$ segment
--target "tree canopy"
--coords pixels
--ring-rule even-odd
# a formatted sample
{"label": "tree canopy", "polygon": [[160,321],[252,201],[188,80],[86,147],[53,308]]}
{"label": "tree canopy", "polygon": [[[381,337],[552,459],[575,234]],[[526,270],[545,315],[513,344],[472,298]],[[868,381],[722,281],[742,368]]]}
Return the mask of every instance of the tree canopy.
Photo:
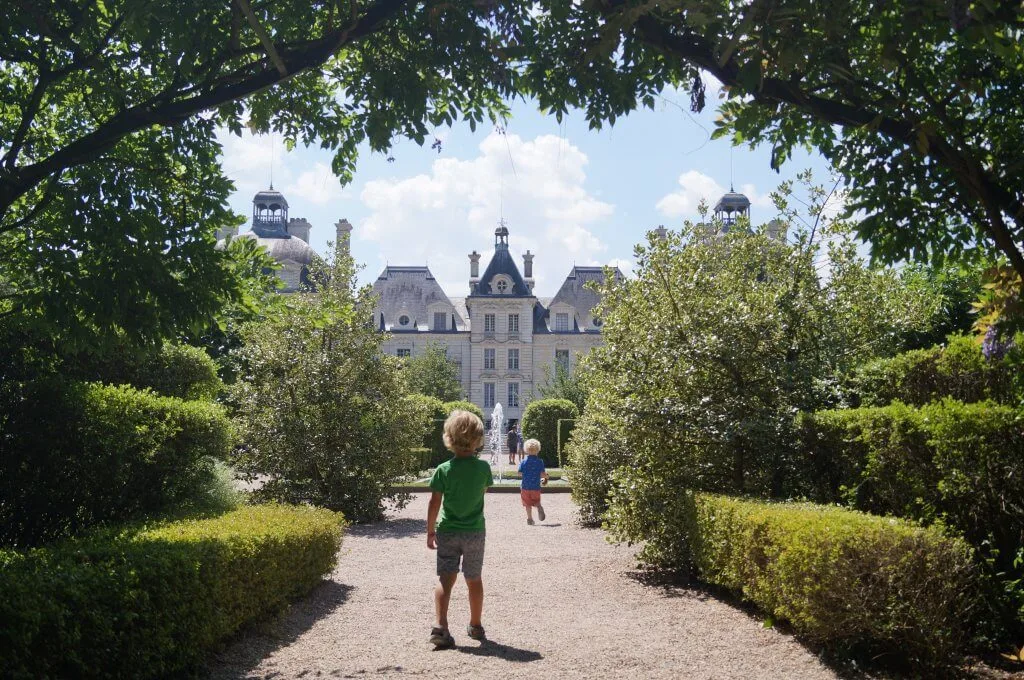
{"label": "tree canopy", "polygon": [[422,353],[405,360],[403,366],[407,384],[412,392],[434,397],[443,402],[449,402],[462,399],[463,392],[460,380],[460,370],[457,364],[448,358],[445,347],[439,343],[430,343]]}
{"label": "tree canopy", "polygon": [[382,152],[398,135],[424,142],[430,125],[498,118],[506,109],[501,95],[510,94],[513,78],[497,45],[518,10],[472,1],[414,3],[407,0],[294,3],[241,0],[222,2],[149,0],[6,2],[0,10],[0,209],[0,316],[45,326],[43,333],[65,334],[82,326],[108,327],[151,339],[207,323],[223,303],[243,295],[227,254],[212,249],[216,229],[241,223],[225,204],[232,186],[221,170],[217,130],[279,132],[289,144],[318,144],[335,151],[334,170],[343,180],[350,178],[360,143]]}
{"label": "tree canopy", "polygon": [[595,0],[580,3],[558,0],[546,4],[550,11],[538,14],[524,41],[529,86],[543,106],[562,116],[573,106],[583,107],[595,127],[641,106],[652,107],[664,87],[688,88],[695,112],[706,106],[705,71],[725,85],[718,135],[731,135],[735,142],[771,143],[776,169],[799,144],[818,148],[846,178],[850,213],[862,214],[858,234],[871,242],[875,254],[890,260],[909,258],[938,260],[974,254],[979,241],[999,251],[1024,276],[1024,168],[1019,151],[1024,140],[1024,110],[1018,93],[1024,88],[1024,9],[1019,2],[969,2],[958,0],[839,0],[824,6],[811,0],[755,0],[739,3],[716,0],[670,0],[666,2]]}

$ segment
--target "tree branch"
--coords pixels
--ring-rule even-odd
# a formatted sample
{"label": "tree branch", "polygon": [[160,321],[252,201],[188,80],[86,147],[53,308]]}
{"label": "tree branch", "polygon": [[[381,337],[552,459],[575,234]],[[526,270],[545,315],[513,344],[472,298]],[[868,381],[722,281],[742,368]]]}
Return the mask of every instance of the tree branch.
{"label": "tree branch", "polygon": [[[1024,204],[976,161],[954,147],[938,134],[921,130],[916,122],[884,115],[876,110],[870,102],[846,103],[807,93],[801,90],[796,82],[764,77],[758,90],[746,92],[758,102],[775,104],[779,102],[795,106],[821,120],[844,127],[858,128],[869,125],[876,126],[881,134],[908,146],[920,134],[929,142],[925,155],[931,157],[951,172],[958,182],[984,209],[989,218],[982,225],[1017,272],[1024,276],[1024,252],[1016,243],[1001,214],[1007,213],[1019,224],[1024,218]],[[637,20],[636,26],[643,40],[656,49],[708,71],[724,84],[747,91],[738,80],[739,67],[733,58],[723,65],[716,59],[711,44],[699,35],[681,36],[674,33],[665,25],[646,15]]]}
{"label": "tree branch", "polygon": [[58,150],[47,158],[28,166],[8,172],[0,181],[0,214],[4,213],[21,197],[53,173],[83,164],[115,146],[124,137],[156,124],[173,125],[203,111],[214,108],[224,103],[244,98],[324,63],[344,45],[353,43],[379,30],[381,26],[409,4],[411,0],[379,0],[352,25],[305,44],[301,48],[280,52],[288,75],[283,75],[275,68],[267,67],[237,82],[219,84],[208,91],[189,98],[167,101],[175,93],[170,93],[157,104],[149,106],[133,106],[111,117],[91,132]]}

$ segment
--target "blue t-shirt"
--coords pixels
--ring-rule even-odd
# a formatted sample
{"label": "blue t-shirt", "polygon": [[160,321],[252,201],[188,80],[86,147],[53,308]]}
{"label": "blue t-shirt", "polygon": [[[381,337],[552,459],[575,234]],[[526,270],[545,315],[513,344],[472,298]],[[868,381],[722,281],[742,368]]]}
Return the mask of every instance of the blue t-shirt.
{"label": "blue t-shirt", "polygon": [[526,490],[541,490],[541,473],[545,471],[545,465],[543,460],[539,456],[533,455],[529,455],[518,465],[518,470],[522,475],[521,489]]}

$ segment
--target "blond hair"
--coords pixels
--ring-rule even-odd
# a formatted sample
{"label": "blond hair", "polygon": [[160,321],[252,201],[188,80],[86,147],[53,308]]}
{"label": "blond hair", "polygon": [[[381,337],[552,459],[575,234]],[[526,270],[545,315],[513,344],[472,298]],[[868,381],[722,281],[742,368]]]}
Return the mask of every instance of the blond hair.
{"label": "blond hair", "polygon": [[523,449],[524,447],[524,452],[528,455],[535,455],[539,453],[541,449],[541,443],[536,439],[529,439],[524,442]]}
{"label": "blond hair", "polygon": [[445,421],[444,426],[443,440],[446,448],[457,454],[462,453],[471,453],[483,444],[484,428],[481,419],[474,414],[464,410],[454,410]]}

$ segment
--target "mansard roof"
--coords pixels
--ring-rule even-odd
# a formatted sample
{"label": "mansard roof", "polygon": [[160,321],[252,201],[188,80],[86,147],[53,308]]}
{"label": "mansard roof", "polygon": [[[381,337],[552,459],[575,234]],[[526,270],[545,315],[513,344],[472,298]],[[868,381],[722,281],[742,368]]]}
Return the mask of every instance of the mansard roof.
{"label": "mansard roof", "polygon": [[[574,266],[557,293],[547,306],[548,307],[561,303],[573,307],[578,313],[587,314],[599,301],[599,296],[597,292],[590,289],[586,284],[593,281],[600,283],[604,281],[604,267],[588,267]],[[616,281],[620,281],[624,278],[618,267],[612,267],[612,271]]]}
{"label": "mansard roof", "polygon": [[377,314],[383,313],[387,331],[396,325],[401,314],[409,315],[413,330],[426,330],[431,322],[428,307],[436,303],[444,302],[454,311],[456,330],[465,330],[467,326],[466,317],[462,309],[455,306],[442,289],[427,266],[394,266],[388,265],[373,284],[374,293],[378,296]]}
{"label": "mansard roof", "polygon": [[[493,256],[472,294],[473,297],[482,296],[505,297],[534,297],[522,276],[511,254],[506,245],[497,245]],[[492,293],[491,286],[494,277],[502,274],[508,277],[512,283],[511,292],[504,294]]]}

